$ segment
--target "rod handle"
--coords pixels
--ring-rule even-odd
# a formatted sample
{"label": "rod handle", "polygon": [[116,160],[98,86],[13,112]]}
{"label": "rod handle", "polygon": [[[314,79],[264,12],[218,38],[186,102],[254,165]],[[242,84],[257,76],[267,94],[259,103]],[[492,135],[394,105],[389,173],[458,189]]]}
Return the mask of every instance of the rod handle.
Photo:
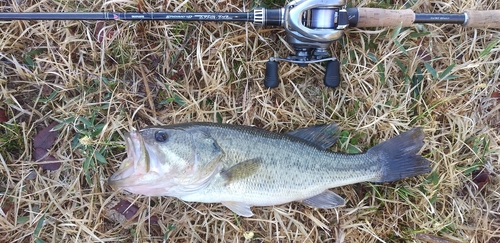
{"label": "rod handle", "polygon": [[500,10],[485,10],[481,11],[475,10],[468,10],[464,12],[467,14],[468,18],[467,22],[463,25],[464,27],[475,28],[500,28]]}
{"label": "rod handle", "polygon": [[412,9],[398,10],[393,10],[374,8],[358,8],[358,17],[356,27],[397,27],[401,22],[402,27],[406,27],[410,26],[414,23],[415,19],[415,14]]}

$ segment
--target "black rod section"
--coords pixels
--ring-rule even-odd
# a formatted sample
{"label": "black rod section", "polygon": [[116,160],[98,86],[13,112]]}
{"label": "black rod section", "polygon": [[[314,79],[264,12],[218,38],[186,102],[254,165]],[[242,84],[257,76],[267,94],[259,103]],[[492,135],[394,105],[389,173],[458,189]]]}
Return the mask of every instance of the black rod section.
{"label": "black rod section", "polygon": [[174,21],[236,21],[253,22],[254,18],[253,12],[236,13],[216,12],[200,12],[168,13],[164,12],[164,13],[157,12],[149,13],[101,12],[91,12],[87,13],[83,12],[47,13],[38,12],[20,13],[11,13],[0,13],[0,20],[158,20],[163,21],[167,20]]}
{"label": "black rod section", "polygon": [[465,14],[442,14],[420,13],[416,13],[415,15],[415,19],[414,23],[430,23],[451,24],[463,24],[466,22],[466,18]]}

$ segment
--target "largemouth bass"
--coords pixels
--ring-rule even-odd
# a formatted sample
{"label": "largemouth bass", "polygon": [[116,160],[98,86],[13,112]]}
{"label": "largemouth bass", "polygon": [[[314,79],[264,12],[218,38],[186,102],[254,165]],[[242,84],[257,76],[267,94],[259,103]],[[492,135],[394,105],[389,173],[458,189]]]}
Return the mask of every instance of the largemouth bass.
{"label": "largemouth bass", "polygon": [[131,132],[125,136],[128,157],[124,160],[116,173],[109,178],[109,183],[114,187],[121,188],[132,193],[150,196],[172,196],[189,202],[222,203],[235,213],[247,217],[253,216],[250,206],[268,206],[298,201],[315,208],[331,208],[344,205],[344,198],[327,189],[361,182],[389,182],[430,172],[429,162],[417,154],[423,145],[423,132],[421,128],[415,128],[369,149],[366,153],[354,154],[331,153],[327,148],[334,144],[337,137],[337,126],[333,124],[321,125],[304,128],[284,134],[276,133],[253,127],[212,123],[188,123],[161,127],[148,127],[138,131]]}

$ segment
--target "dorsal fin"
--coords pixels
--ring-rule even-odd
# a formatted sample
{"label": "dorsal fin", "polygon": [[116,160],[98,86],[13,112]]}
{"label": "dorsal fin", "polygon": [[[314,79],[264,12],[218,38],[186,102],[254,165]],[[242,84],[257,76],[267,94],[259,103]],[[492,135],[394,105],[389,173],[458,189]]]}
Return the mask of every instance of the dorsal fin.
{"label": "dorsal fin", "polygon": [[324,149],[331,147],[337,141],[338,137],[338,126],[335,124],[324,124],[322,125],[317,125],[300,129],[286,133],[291,136],[305,140],[310,142]]}

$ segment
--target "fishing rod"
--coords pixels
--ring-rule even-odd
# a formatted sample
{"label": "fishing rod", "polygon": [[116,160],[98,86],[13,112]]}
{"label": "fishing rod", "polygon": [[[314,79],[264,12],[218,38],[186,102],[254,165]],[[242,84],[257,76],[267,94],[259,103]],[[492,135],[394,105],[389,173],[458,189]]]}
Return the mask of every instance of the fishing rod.
{"label": "fishing rod", "polygon": [[346,8],[345,0],[296,0],[289,3],[284,7],[275,9],[257,8],[249,12],[185,12],[181,13],[169,12],[132,13],[128,12],[90,12],[86,13],[78,12],[45,13],[37,12],[24,13],[4,12],[0,13],[0,20],[126,20],[155,21],[223,21],[250,22],[257,26],[279,26],[284,28],[286,33],[286,41],[294,48],[295,52],[285,58],[271,57],[266,64],[264,85],[270,89],[279,86],[278,62],[289,62],[304,67],[311,63],[326,62],[326,69],[323,81],[327,87],[337,87],[340,82],[340,62],[334,57],[329,54],[328,49],[331,44],[342,37],[345,29],[349,27],[394,27],[398,26],[407,27],[417,23],[459,24],[465,27],[476,28],[500,28],[500,10],[468,10],[460,14],[454,14],[414,13],[411,9],[399,10],[394,10],[371,8]]}

